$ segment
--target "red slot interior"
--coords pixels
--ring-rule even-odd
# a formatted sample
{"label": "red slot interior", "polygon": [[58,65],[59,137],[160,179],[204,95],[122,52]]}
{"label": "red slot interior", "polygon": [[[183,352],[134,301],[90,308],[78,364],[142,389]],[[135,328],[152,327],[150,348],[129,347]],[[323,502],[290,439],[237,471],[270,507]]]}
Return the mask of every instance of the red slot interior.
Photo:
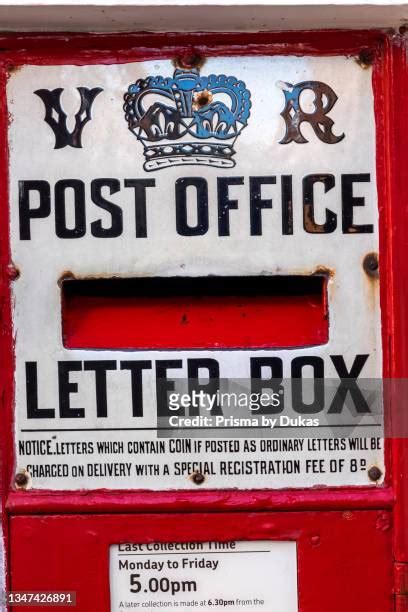
{"label": "red slot interior", "polygon": [[317,276],[261,277],[144,278],[127,279],[66,280],[62,286],[62,320],[64,345],[68,348],[125,349],[184,349],[297,347],[321,344],[328,342],[328,322],[326,298],[326,278]]}

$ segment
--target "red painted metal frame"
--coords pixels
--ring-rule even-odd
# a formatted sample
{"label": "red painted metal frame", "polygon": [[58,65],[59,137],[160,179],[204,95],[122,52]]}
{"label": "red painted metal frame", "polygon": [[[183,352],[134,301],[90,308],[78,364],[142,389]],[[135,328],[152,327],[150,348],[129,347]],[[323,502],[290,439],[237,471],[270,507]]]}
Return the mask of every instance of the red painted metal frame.
{"label": "red painted metal frame", "polygon": [[[402,563],[408,562],[408,453],[406,441],[394,441],[386,446],[387,476],[385,484],[375,489],[355,488],[268,492],[263,491],[154,492],[112,492],[98,491],[90,493],[38,492],[8,492],[8,483],[12,482],[14,469],[12,396],[13,392],[13,361],[9,285],[12,274],[7,233],[8,221],[8,199],[7,112],[4,89],[7,70],[14,70],[26,63],[47,65],[69,63],[73,64],[116,63],[163,57],[171,58],[191,54],[194,50],[206,56],[259,54],[328,55],[356,55],[363,49],[374,50],[374,82],[377,128],[377,174],[381,225],[380,238],[381,296],[383,334],[384,378],[408,376],[408,337],[405,311],[408,307],[408,268],[406,222],[408,210],[408,188],[404,176],[408,147],[405,119],[408,110],[406,47],[402,37],[382,32],[329,32],[300,33],[220,34],[48,35],[29,34],[0,36],[1,111],[0,116],[2,203],[0,211],[0,314],[2,318],[0,336],[0,394],[3,429],[1,450],[3,491],[2,504],[10,514],[24,514],[24,518],[11,517],[12,532],[18,538],[20,528],[24,532],[42,524],[42,519],[28,516],[32,514],[90,512],[93,504],[93,512],[170,512],[211,510],[213,518],[220,510],[253,509],[306,510],[360,508],[356,516],[372,516],[362,508],[391,508],[395,501],[394,558]],[[311,518],[324,530],[331,525],[331,513],[298,514],[300,526],[303,517],[312,530]],[[280,526],[291,520],[297,513],[281,512]],[[84,515],[79,519],[85,527],[86,534],[93,530]],[[212,519],[213,537],[226,537],[214,527],[215,523]],[[374,601],[372,607],[359,607],[358,610],[381,610]],[[329,611],[350,609],[350,605],[336,608],[334,603]],[[227,523],[229,529],[246,515],[240,515],[239,520]],[[354,546],[354,536],[349,536],[347,545]],[[192,532],[187,531],[179,536],[192,538]],[[248,528],[247,538],[257,533]],[[127,517],[136,526],[137,518]],[[126,533],[129,527],[118,522]],[[390,410],[399,410],[400,406],[394,405]],[[59,519],[50,517],[53,525]],[[357,556],[362,552],[357,550],[352,555]],[[171,524],[170,515],[165,519]],[[105,518],[108,522],[116,517]]]}
{"label": "red painted metal frame", "polygon": [[[180,542],[248,540],[291,540],[297,542],[299,610],[303,612],[391,612],[393,608],[393,587],[392,564],[384,561],[392,558],[392,542],[390,526],[391,514],[383,511],[342,512],[233,513],[199,514],[102,515],[40,516],[15,516],[11,518],[11,536],[13,543],[11,566],[13,590],[71,590],[77,592],[77,612],[110,612],[108,545],[128,542],[143,543],[154,541],[169,542]],[[32,609],[25,606],[18,609],[24,612]]]}
{"label": "red painted metal frame", "polygon": [[[10,247],[8,235],[9,216],[8,163],[8,146],[7,139],[8,119],[6,99],[7,74],[3,66],[0,72],[0,174],[1,194],[0,217],[0,408],[2,425],[0,440],[0,471],[1,511],[6,563],[9,549],[9,532],[5,506],[14,463],[13,436],[13,424],[14,358],[12,332],[10,281]],[[9,577],[6,565],[6,587],[9,587]]]}
{"label": "red painted metal frame", "polygon": [[[408,185],[407,178],[408,156],[408,76],[407,43],[405,37],[393,41],[393,62],[390,87],[395,97],[395,104],[390,108],[389,119],[389,132],[391,137],[390,156],[387,164],[390,172],[391,196],[389,231],[387,238],[391,245],[389,266],[394,283],[393,300],[389,315],[390,319],[390,376],[394,378],[408,378],[408,288],[406,284],[408,277],[408,237],[406,229],[408,214]],[[395,556],[398,561],[408,563],[408,439],[395,439],[393,443],[393,484],[396,498],[395,515]],[[399,404],[393,407],[394,411],[407,408],[403,397]]]}
{"label": "red painted metal frame", "polygon": [[114,491],[104,490],[69,493],[64,491],[48,492],[32,492],[28,495],[15,492],[8,494],[7,509],[10,514],[89,513],[154,512],[162,511],[167,513],[203,511],[207,512],[228,511],[264,511],[270,509],[277,511],[338,510],[377,509],[391,509],[394,504],[394,493],[389,487],[379,487],[375,490],[366,488],[316,489],[270,491],[261,490],[239,491],[235,490],[225,491],[173,491],[169,492],[135,491]]}
{"label": "red painted metal frame", "polygon": [[146,33],[124,34],[73,34],[69,33],[55,35],[34,33],[0,35],[0,50],[4,65],[14,67],[28,63],[40,65],[55,65],[69,63],[74,65],[124,63],[159,58],[171,58],[191,55],[192,50],[205,56],[246,55],[358,55],[361,50],[377,48],[383,45],[386,32],[372,31],[337,31],[329,30],[310,32],[235,33],[174,33],[158,34]]}

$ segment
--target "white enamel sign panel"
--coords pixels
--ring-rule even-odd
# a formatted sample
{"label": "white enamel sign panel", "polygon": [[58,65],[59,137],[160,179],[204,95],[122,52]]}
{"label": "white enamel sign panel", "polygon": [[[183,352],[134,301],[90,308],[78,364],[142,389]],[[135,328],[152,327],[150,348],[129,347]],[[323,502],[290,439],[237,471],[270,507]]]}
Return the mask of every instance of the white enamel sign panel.
{"label": "white enamel sign panel", "polygon": [[123,609],[167,607],[167,608],[196,607],[202,610],[220,610],[226,607],[234,612],[244,609],[289,612],[297,612],[297,572],[296,543],[263,541],[249,542],[239,542],[119,544],[110,548],[110,583],[112,612],[119,612]]}
{"label": "white enamel sign panel", "polygon": [[[377,423],[362,436],[346,421],[359,394],[337,395],[335,413],[344,419],[331,429],[323,417],[329,410],[294,412],[290,392],[285,393],[285,403],[261,414],[249,406],[194,409],[178,393],[176,383],[195,371],[198,378],[213,375],[245,385],[255,368],[261,378],[281,376],[290,385],[300,366],[302,377],[337,381],[344,376],[370,381],[381,378],[382,362],[378,279],[369,278],[362,264],[367,253],[378,253],[378,216],[375,157],[375,125],[371,69],[363,69],[350,57],[229,57],[208,59],[199,71],[175,69],[169,60],[111,65],[65,66],[24,66],[8,80],[10,175],[10,222],[12,261],[21,274],[13,283],[13,319],[15,342],[15,435],[17,468],[29,471],[33,488],[60,489],[105,488],[117,489],[272,488],[373,484],[367,474],[372,465],[384,472],[382,443]],[[61,278],[175,278],[238,277],[309,276],[318,273],[325,274],[329,331],[327,341],[311,346],[274,347],[148,348],[132,347],[74,348],[63,345]],[[172,406],[164,408],[160,384],[168,399],[173,386]],[[100,324],[100,337],[109,332],[113,318]],[[364,401],[356,411],[365,420]]]}

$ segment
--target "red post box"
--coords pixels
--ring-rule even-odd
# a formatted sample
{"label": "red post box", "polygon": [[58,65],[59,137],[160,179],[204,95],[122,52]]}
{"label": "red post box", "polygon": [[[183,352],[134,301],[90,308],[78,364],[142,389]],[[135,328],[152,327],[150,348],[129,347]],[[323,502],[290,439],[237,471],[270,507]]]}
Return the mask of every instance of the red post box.
{"label": "red post box", "polygon": [[1,368],[3,519],[8,605],[74,606],[81,611],[117,612],[129,608],[273,609],[282,612],[407,610],[407,452],[404,394],[407,365],[405,220],[407,188],[405,183],[407,83],[405,39],[381,30],[245,34],[5,35],[1,41],[1,118],[3,197],[1,212]]}

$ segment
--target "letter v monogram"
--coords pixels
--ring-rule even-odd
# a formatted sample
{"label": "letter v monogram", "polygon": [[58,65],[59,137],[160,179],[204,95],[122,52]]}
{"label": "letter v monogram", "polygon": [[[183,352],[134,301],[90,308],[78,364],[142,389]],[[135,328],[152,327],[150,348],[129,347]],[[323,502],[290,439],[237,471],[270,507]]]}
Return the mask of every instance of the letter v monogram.
{"label": "letter v monogram", "polygon": [[69,133],[67,126],[67,114],[62,110],[60,98],[64,88],[58,88],[53,90],[41,89],[34,91],[34,94],[38,95],[44,103],[45,109],[45,115],[44,120],[53,130],[55,137],[55,149],[65,148],[68,145],[75,148],[82,148],[81,139],[83,129],[87,122],[91,120],[91,107],[96,97],[103,89],[98,87],[91,89],[84,87],[77,87],[81,101],[79,110],[75,115],[75,128]]}

